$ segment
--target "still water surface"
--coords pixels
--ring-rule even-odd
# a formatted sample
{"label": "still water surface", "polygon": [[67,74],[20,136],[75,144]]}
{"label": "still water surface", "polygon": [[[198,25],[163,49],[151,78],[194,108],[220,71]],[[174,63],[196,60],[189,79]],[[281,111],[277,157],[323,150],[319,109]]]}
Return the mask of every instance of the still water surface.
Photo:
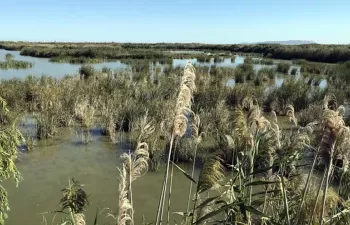
{"label": "still water surface", "polygon": [[[59,210],[59,201],[62,196],[61,190],[67,186],[69,177],[73,177],[85,185],[84,189],[89,195],[90,205],[85,213],[88,224],[92,224],[97,209],[99,213],[99,224],[115,224],[112,218],[106,216],[109,211],[116,212],[118,204],[118,169],[121,165],[119,155],[130,150],[127,142],[116,145],[111,144],[108,138],[100,135],[98,130],[93,133],[93,141],[87,145],[80,144],[78,136],[68,129],[61,129],[61,135],[54,140],[40,141],[34,151],[29,153],[21,152],[20,159],[17,163],[18,168],[22,174],[23,180],[16,189],[14,182],[5,182],[9,194],[10,210],[7,224],[12,225],[26,224],[31,225],[39,225],[43,220],[43,213]],[[135,224],[141,224],[143,214],[149,221],[155,217],[164,171],[160,170],[156,172],[150,172],[133,183],[133,194],[135,209]],[[176,169],[174,175],[174,185],[172,196],[172,211],[182,211],[186,210],[187,195],[189,188],[189,181]],[[46,224],[59,224],[60,213],[55,217],[55,223],[51,223],[55,214],[45,214]],[[179,216],[174,215],[173,219],[182,220]],[[182,164],[181,167],[190,169]]]}
{"label": "still water surface", "polygon": [[[15,60],[21,60],[30,62],[34,63],[33,68],[25,69],[16,69],[0,70],[0,79],[23,78],[30,74],[36,76],[46,75],[61,78],[68,74],[71,75],[77,74],[79,69],[81,65],[77,64],[61,63],[54,63],[49,61],[49,58],[37,58],[29,56],[21,56],[19,51],[11,51],[0,49],[0,61],[4,60],[7,53],[13,54]],[[230,67],[232,68],[244,63],[244,57],[240,56],[236,56],[234,62],[229,58],[224,59],[222,62],[213,62],[213,61],[205,63],[199,62],[195,59],[191,59],[191,62],[199,66],[212,66],[214,65],[218,67]],[[124,69],[129,68],[129,65],[125,64],[120,61],[115,61],[111,62],[107,62],[92,64],[96,69],[100,70],[104,67],[107,67],[113,70],[118,69]],[[181,67],[185,66],[188,60],[186,59],[174,59],[170,66],[175,67]],[[258,70],[264,67],[270,67],[265,65],[254,65],[254,69]],[[163,66],[162,64],[156,63],[155,66]]]}

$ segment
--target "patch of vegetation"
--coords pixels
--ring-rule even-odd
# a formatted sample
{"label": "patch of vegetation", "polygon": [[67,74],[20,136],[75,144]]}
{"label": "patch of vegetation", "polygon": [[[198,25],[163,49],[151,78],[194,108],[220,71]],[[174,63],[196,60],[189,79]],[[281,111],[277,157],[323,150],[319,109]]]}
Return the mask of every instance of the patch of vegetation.
{"label": "patch of vegetation", "polygon": [[8,53],[7,55],[6,53],[5,60],[7,61],[3,62],[0,62],[0,69],[5,69],[3,70],[12,69],[24,69],[31,68],[35,65],[32,63],[24,61],[20,61],[14,60],[14,56],[12,54]]}
{"label": "patch of vegetation", "polygon": [[94,76],[95,72],[95,70],[93,66],[91,65],[84,65],[80,67],[79,70],[80,77],[84,79],[87,79],[93,76]]}
{"label": "patch of vegetation", "polygon": [[279,63],[277,66],[277,72],[283,73],[287,74],[288,73],[290,68],[290,64],[286,63]]}
{"label": "patch of vegetation", "polygon": [[[335,63],[344,62],[350,60],[350,50],[349,45],[326,45],[316,44],[294,45],[264,44],[252,44],[248,45],[242,44],[227,45],[211,44],[181,43],[157,43],[153,44],[147,43],[77,43],[38,42],[34,43],[26,42],[0,42],[0,48],[8,50],[23,50],[26,48],[41,48],[42,50],[38,51],[26,49],[23,54],[34,56],[41,56],[45,55],[51,57],[61,55],[56,52],[72,50],[72,52],[80,52],[80,48],[84,53],[76,53],[80,56],[95,58],[93,51],[89,53],[90,49],[96,48],[100,49],[99,52],[103,52],[104,57],[99,53],[100,58],[110,58],[115,59],[118,54],[119,58],[127,58],[121,51],[126,50],[127,52],[135,50],[144,49],[153,51],[186,50],[194,51],[227,52],[236,53],[253,54],[276,59],[295,60],[302,59],[316,62]],[[145,58],[150,58],[149,54],[144,54],[141,57],[140,54],[131,54],[133,57],[128,54],[130,58],[136,58],[140,57]],[[115,52],[111,54],[106,52]],[[68,54],[61,54],[64,55],[72,55]]]}
{"label": "patch of vegetation", "polygon": [[298,70],[297,68],[292,68],[290,74],[292,75],[296,75]]}
{"label": "patch of vegetation", "polygon": [[78,57],[80,58],[64,57],[53,57],[55,58],[50,58],[49,62],[62,63],[79,64],[87,64],[100,63],[104,62],[104,59],[96,58]]}
{"label": "patch of vegetation", "polygon": [[275,75],[276,69],[272,68],[263,68],[258,71],[258,76],[261,77],[267,76],[270,80],[274,79],[275,77]]}

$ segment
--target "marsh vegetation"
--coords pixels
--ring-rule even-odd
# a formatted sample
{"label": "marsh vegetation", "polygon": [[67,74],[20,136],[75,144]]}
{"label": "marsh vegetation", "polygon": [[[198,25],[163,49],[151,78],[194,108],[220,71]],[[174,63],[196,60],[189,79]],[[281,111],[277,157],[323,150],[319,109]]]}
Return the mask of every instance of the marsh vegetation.
{"label": "marsh vegetation", "polygon": [[[62,131],[69,129],[81,146],[93,146],[95,130],[108,139],[111,146],[127,144],[131,147],[120,155],[119,173],[109,175],[111,180],[119,180],[118,195],[113,196],[115,207],[97,214],[95,222],[86,220],[85,214],[91,202],[89,195],[76,180],[69,180],[68,187],[64,189],[60,205],[65,224],[99,224],[99,218],[109,216],[111,224],[175,224],[211,224],[344,224],[349,221],[349,173],[348,166],[350,137],[347,108],[350,95],[349,63],[327,66],[327,71],[322,68],[326,65],[303,61],[294,63],[302,66],[300,76],[290,63],[277,63],[276,67],[267,67],[256,71],[253,58],[247,57],[244,63],[234,68],[194,65],[189,62],[183,67],[167,67],[163,69],[152,69],[147,60],[134,60],[137,54],[163,58],[163,53],[152,54],[158,46],[149,45],[150,50],[134,50],[132,45],[125,44],[119,49],[101,47],[93,43],[86,49],[72,45],[70,51],[68,47],[37,47],[6,43],[5,47],[20,50],[26,54],[49,57],[85,57],[91,59],[116,58],[126,49],[134,55],[125,59],[131,60],[128,69],[114,71],[108,68],[97,69],[88,64],[80,66],[79,74],[60,78],[48,76],[28,76],[24,79],[9,79],[0,81],[2,109],[0,116],[1,132],[8,136],[0,136],[5,159],[9,156],[12,161],[3,164],[12,171],[3,178],[19,177],[14,162],[17,152],[17,146],[23,145],[29,155],[39,151],[39,147],[32,143],[54,139],[60,136]],[[148,172],[157,174],[164,171],[164,179],[160,179],[157,206],[141,222],[135,197],[148,195],[141,191],[135,191],[138,182],[146,182]],[[32,119],[34,126],[33,133],[22,140],[16,125],[20,118]],[[187,179],[188,192],[174,197],[176,186],[181,179]],[[278,73],[289,73],[281,85],[274,85]],[[181,201],[185,207],[179,211],[174,205],[174,201]],[[218,62],[224,57],[217,55],[209,59]],[[319,87],[322,79],[327,79],[327,87]],[[3,202],[2,213],[7,210],[7,202]],[[271,60],[267,59],[259,64],[271,64]],[[235,85],[227,85],[228,81],[234,79]],[[302,69],[318,66],[323,67],[319,69]],[[207,57],[202,55],[201,61],[207,62]]]}
{"label": "marsh vegetation", "polygon": [[24,69],[33,67],[33,64],[29,62],[23,61],[21,61],[15,60],[13,55],[9,53],[7,53],[5,57],[5,61],[0,62],[0,69]]}

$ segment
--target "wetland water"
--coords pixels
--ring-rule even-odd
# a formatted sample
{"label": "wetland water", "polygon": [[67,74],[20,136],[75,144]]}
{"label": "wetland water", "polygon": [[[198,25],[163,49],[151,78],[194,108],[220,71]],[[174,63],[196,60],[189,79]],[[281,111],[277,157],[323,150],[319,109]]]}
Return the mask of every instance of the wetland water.
{"label": "wetland water", "polygon": [[[56,216],[53,223],[54,214],[40,214],[59,210],[59,201],[62,196],[61,189],[68,185],[68,178],[73,177],[85,185],[84,189],[89,195],[90,204],[85,212],[87,224],[92,224],[97,210],[98,214],[98,224],[115,224],[111,217],[107,217],[108,210],[114,213],[117,211],[118,199],[118,169],[121,165],[119,158],[120,154],[129,151],[128,142],[115,145],[111,144],[108,138],[100,135],[98,129],[93,134],[93,141],[87,145],[81,145],[79,137],[71,129],[61,129],[60,134],[54,140],[39,141],[33,152],[27,153],[21,151],[17,165],[24,179],[16,189],[14,182],[6,181],[4,185],[8,191],[10,207],[9,217],[5,224],[13,225],[26,224],[30,225],[45,224],[59,224],[61,214]],[[140,224],[143,215],[146,219],[151,220],[155,217],[164,171],[150,172],[133,183],[133,194],[135,209],[135,224]],[[77,73],[80,66],[66,63],[52,63],[46,58],[37,58],[19,55],[19,51],[8,51],[0,49],[0,60],[4,60],[6,53],[14,54],[15,60],[22,60],[34,63],[34,67],[29,69],[13,70],[0,70],[0,79],[23,78],[30,74],[35,76],[48,75],[60,78],[68,74],[72,75]],[[184,211],[186,207],[187,195],[189,188],[189,181],[179,171],[175,169],[172,205],[172,212]],[[221,62],[198,63],[195,59],[191,61],[200,66],[235,67],[244,62],[244,57],[237,56],[233,62],[229,58]],[[94,64],[95,69],[101,69],[106,66],[112,69],[126,69],[129,65],[116,61]],[[169,67],[185,66],[186,60],[174,59]],[[275,79],[274,85],[281,85],[286,75],[278,75]],[[182,221],[179,216],[172,215],[172,220]],[[258,70],[266,65],[254,65],[254,69]],[[322,81],[320,86],[324,85],[327,81]],[[155,66],[162,66],[156,62]]]}
{"label": "wetland water", "polygon": [[[0,79],[23,78],[28,75],[32,75],[36,76],[45,75],[57,77],[63,77],[68,74],[70,75],[77,74],[79,69],[81,65],[80,64],[58,63],[50,62],[48,58],[37,58],[29,56],[21,56],[19,51],[11,51],[0,49],[0,61],[4,60],[7,53],[13,54],[15,60],[19,60],[26,61],[34,63],[34,67],[27,69],[16,69],[0,70]],[[234,61],[232,62],[230,58],[226,58],[222,61],[218,62],[209,62],[205,63],[199,62],[195,59],[190,60],[195,64],[201,66],[212,66],[214,65],[218,67],[235,67],[239,65],[244,63],[244,57],[240,56],[236,56]],[[96,69],[101,70],[104,66],[113,69],[125,69],[129,67],[128,65],[118,60],[117,61],[92,64]],[[187,59],[172,59],[172,65],[164,65],[167,66],[178,67],[178,66],[182,67],[186,65]],[[258,70],[264,67],[270,67],[265,65],[254,65],[254,69]],[[155,66],[165,66],[156,62]]]}
{"label": "wetland water", "polygon": [[[111,217],[107,217],[108,209],[115,213],[118,205],[118,169],[121,165],[119,158],[120,154],[130,151],[128,143],[123,143],[116,145],[111,144],[108,138],[100,135],[99,130],[93,131],[93,141],[87,145],[80,144],[78,136],[67,128],[60,130],[61,135],[52,140],[38,142],[38,145],[33,152],[27,153],[21,152],[17,165],[23,177],[17,189],[13,182],[5,182],[5,187],[8,191],[10,206],[9,217],[5,224],[14,225],[26,224],[31,225],[40,225],[44,219],[42,213],[59,210],[59,201],[63,195],[60,190],[68,186],[68,177],[73,177],[84,185],[84,189],[89,196],[90,203],[85,213],[88,225],[93,223],[97,209],[99,213],[99,224],[116,224]],[[141,224],[143,214],[149,221],[155,217],[164,171],[160,170],[156,172],[150,172],[133,183],[133,197],[135,208],[135,224]],[[182,211],[186,209],[187,195],[189,188],[189,181],[175,168],[174,175],[174,186],[172,196],[172,211]],[[55,214],[45,214],[47,224],[59,224],[61,214],[56,214],[55,223],[51,223]],[[174,215],[173,219],[182,219],[178,216]]]}
{"label": "wetland water", "polygon": [[[21,60],[30,62],[34,63],[34,67],[27,69],[16,69],[0,70],[0,79],[24,78],[29,75],[38,76],[44,75],[57,77],[60,78],[64,77],[66,75],[72,75],[77,74],[81,65],[79,64],[60,63],[56,63],[50,62],[48,58],[37,58],[29,56],[21,56],[19,51],[11,51],[0,49],[0,61],[4,60],[7,53],[13,54],[15,60]],[[214,61],[203,63],[199,62],[195,59],[191,59],[191,62],[199,66],[205,66],[210,67],[215,65],[217,67],[226,67],[233,68],[239,65],[244,63],[244,56],[235,56],[234,62],[230,58],[226,58],[222,61],[218,62],[212,62]],[[112,62],[107,62],[92,64],[94,68],[100,70],[104,67],[110,68],[113,70],[126,69],[130,66],[120,61],[114,61]],[[171,65],[166,64],[164,65],[157,63],[153,63],[150,68],[154,70],[157,67],[170,67],[168,66],[177,67],[185,67],[187,60],[185,59],[173,59]],[[279,74],[275,77],[275,81],[270,84],[272,85],[281,86],[286,75]],[[277,65],[266,65],[254,64],[254,69],[259,70],[262,68],[272,68]],[[324,78],[319,85],[322,89],[327,86],[327,82]],[[231,79],[228,81],[228,85],[235,85],[234,79]],[[299,69],[301,68],[297,66],[293,66]]]}

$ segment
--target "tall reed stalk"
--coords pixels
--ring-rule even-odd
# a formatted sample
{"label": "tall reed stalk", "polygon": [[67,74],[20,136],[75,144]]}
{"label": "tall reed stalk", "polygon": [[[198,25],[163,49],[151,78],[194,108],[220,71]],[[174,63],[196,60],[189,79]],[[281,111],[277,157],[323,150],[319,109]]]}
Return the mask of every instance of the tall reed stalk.
{"label": "tall reed stalk", "polygon": [[182,137],[186,133],[187,127],[187,118],[186,116],[190,111],[192,95],[195,89],[195,70],[192,64],[189,61],[184,68],[184,73],[181,79],[180,89],[176,103],[175,110],[175,117],[173,121],[173,127],[168,154],[165,173],[162,188],[161,195],[160,195],[158,207],[156,219],[156,225],[162,224],[163,215],[164,211],[165,197],[167,190],[168,181],[169,175],[170,164],[173,148],[174,142],[176,137]]}
{"label": "tall reed stalk", "polygon": [[[194,155],[192,166],[191,176],[193,179],[195,168],[197,155],[198,145],[201,141],[201,134],[199,134],[199,131],[200,119],[198,115],[197,114],[194,118],[194,123],[192,123],[192,134],[195,140]],[[189,195],[188,196],[186,212],[188,212],[189,211],[190,201],[192,197],[192,193],[193,183],[194,182],[190,181]],[[187,222],[187,218],[186,216],[186,220]]]}
{"label": "tall reed stalk", "polygon": [[149,149],[148,144],[142,141],[149,135],[154,132],[154,127],[150,125],[145,117],[141,126],[141,133],[138,139],[137,145],[136,149],[133,154],[123,153],[120,157],[123,162],[122,169],[120,169],[120,177],[121,179],[119,187],[119,211],[117,219],[118,225],[122,225],[129,224],[134,225],[134,209],[133,205],[132,192],[132,182],[138,178],[142,176],[147,172],[149,167],[148,163],[149,157]]}
{"label": "tall reed stalk", "polygon": [[329,185],[329,181],[332,169],[333,160],[334,156],[334,150],[336,142],[337,141],[335,141],[332,146],[330,154],[330,157],[328,165],[326,172],[326,177],[324,189],[323,194],[323,199],[321,215],[319,219],[319,224],[322,225],[324,221],[323,216],[324,218],[325,211],[325,207],[327,195],[327,193]]}

